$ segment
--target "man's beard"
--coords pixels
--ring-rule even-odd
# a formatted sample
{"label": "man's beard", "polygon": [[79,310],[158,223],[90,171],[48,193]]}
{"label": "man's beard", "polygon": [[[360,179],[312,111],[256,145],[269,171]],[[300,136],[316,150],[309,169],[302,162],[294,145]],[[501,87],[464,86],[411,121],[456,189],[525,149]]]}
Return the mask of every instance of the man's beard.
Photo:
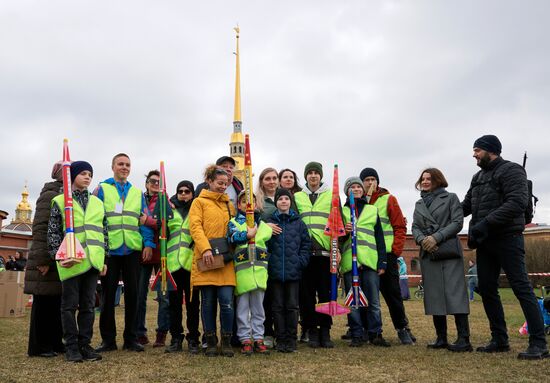
{"label": "man's beard", "polygon": [[489,154],[490,153],[485,153],[485,155],[479,159],[478,163],[477,165],[481,168],[483,169],[487,167],[491,161]]}

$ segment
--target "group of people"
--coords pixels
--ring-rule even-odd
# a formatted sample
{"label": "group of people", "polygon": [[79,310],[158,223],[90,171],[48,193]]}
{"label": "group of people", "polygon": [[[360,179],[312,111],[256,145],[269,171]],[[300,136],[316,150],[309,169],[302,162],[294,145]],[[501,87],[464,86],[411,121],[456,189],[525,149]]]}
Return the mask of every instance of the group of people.
{"label": "group of people", "polygon": [[[242,355],[266,354],[273,345],[278,352],[293,352],[297,350],[298,326],[302,328],[302,338],[311,348],[334,348],[331,337],[332,317],[316,312],[316,305],[331,300],[330,239],[324,232],[331,209],[332,191],[323,180],[323,166],[317,162],[309,162],[304,169],[305,184],[301,188],[295,171],[267,168],[260,173],[256,192],[254,222],[247,222],[247,196],[240,181],[233,174],[235,159],[225,156],[206,168],[203,182],[195,189],[192,181],[181,181],[170,199],[167,244],[167,266],[178,287],[167,295],[158,294],[157,336],[153,346],[164,346],[168,330],[172,338],[165,352],[181,352],[186,338],[189,352],[196,355],[203,347],[205,356],[233,356],[238,343]],[[146,175],[144,194],[128,181],[131,165],[129,156],[120,152],[112,160],[113,177],[100,183],[93,193],[88,190],[93,174],[92,166],[83,160],[71,163],[75,233],[87,256],[82,262],[68,267],[54,260],[63,238],[65,223],[60,164],[55,164],[52,176],[56,181],[46,184],[37,204],[36,229],[26,274],[27,291],[35,295],[31,320],[28,355],[49,357],[65,350],[67,361],[98,360],[104,352],[116,350],[115,295],[120,277],[125,285],[124,349],[140,352],[148,342],[145,315],[150,276],[160,265],[158,208],[160,175],[155,169]],[[471,215],[468,247],[477,249],[479,290],[491,327],[491,340],[477,352],[498,352],[510,350],[498,286],[498,275],[502,267],[529,323],[529,347],[517,357],[536,360],[548,356],[541,315],[525,269],[523,242],[524,212],[528,198],[525,172],[519,165],[501,159],[501,144],[496,136],[485,135],[474,142],[474,155],[481,170],[475,176],[463,202],[446,190],[448,183],[440,170],[433,168],[422,170],[416,184],[421,196],[415,207],[412,225],[413,238],[419,244],[426,315],[432,315],[437,339],[427,347],[458,352],[472,351],[468,321],[469,307],[462,252],[457,236],[463,225],[464,216]],[[367,342],[375,346],[390,347],[383,335],[379,293],[384,297],[400,343],[411,345],[417,341],[410,329],[401,294],[398,259],[405,243],[406,223],[396,197],[380,186],[379,172],[369,166],[343,184],[346,200],[341,209],[346,234],[339,241],[339,269],[347,292],[353,286],[350,194],[354,196],[359,283],[368,304],[366,308],[352,308],[348,317],[350,346],[359,347]],[[95,286],[100,278],[103,304],[99,324],[102,341],[98,348],[91,348]],[[451,344],[447,341],[447,315],[454,315],[459,338]],[[182,304],[185,299],[187,335],[182,324]],[[53,285],[51,290],[42,289],[42,280]],[[217,327],[218,308],[220,332]]]}

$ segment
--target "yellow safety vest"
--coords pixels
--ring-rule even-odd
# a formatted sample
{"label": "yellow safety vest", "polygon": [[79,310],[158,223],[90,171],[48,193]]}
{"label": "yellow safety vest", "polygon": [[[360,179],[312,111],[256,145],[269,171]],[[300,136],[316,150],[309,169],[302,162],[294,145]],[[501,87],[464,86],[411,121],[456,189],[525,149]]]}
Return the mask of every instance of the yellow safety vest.
{"label": "yellow safety vest", "polygon": [[[107,219],[109,238],[109,249],[114,250],[118,249],[124,244],[130,249],[137,251],[142,250],[142,237],[139,228],[139,221],[142,205],[142,194],[140,190],[132,186],[129,190],[127,196],[123,202],[115,186],[107,183],[100,184],[104,193],[104,200],[105,214]],[[115,211],[118,204],[122,204],[122,212]]]}
{"label": "yellow safety vest", "polygon": [[[236,277],[236,282],[235,295],[240,295],[258,289],[266,290],[267,286],[268,272],[267,268],[269,255],[267,251],[267,242],[272,236],[272,228],[266,224],[261,220],[255,238],[255,244],[256,250],[254,259],[249,259],[248,248],[248,243],[244,243],[237,246],[234,253],[234,262]],[[246,223],[240,224],[234,218],[231,220],[240,231],[246,231],[247,228]]]}
{"label": "yellow safety vest", "polygon": [[168,221],[169,237],[167,244],[167,262],[168,270],[172,273],[183,267],[186,271],[191,271],[191,268],[193,256],[193,242],[189,228],[189,217],[188,215],[184,221],[178,211],[174,210],[174,218]]}
{"label": "yellow safety vest", "polygon": [[394,239],[394,233],[392,225],[391,225],[387,210],[387,206],[390,194],[386,194],[378,198],[374,204],[377,208],[380,219],[385,241],[386,249],[386,253],[391,253]]}
{"label": "yellow safety vest", "polygon": [[[104,207],[102,201],[94,195],[90,195],[85,212],[78,202],[73,199],[73,214],[75,238],[80,242],[86,254],[86,258],[82,259],[81,262],[70,267],[61,267],[58,261],[56,264],[59,276],[61,281],[83,274],[93,267],[100,271],[104,268],[105,251],[104,232],[103,233]],[[66,227],[65,216],[64,212],[65,206],[64,194],[54,197],[51,203],[57,205],[61,212],[64,232]]]}
{"label": "yellow safety vest", "polygon": [[324,234],[324,232],[331,209],[332,198],[332,194],[330,190],[327,190],[317,195],[314,205],[312,205],[308,194],[302,191],[295,194],[294,196],[297,208],[301,218],[306,225],[310,236],[316,240],[327,252],[331,248],[330,237]]}
{"label": "yellow safety vest", "polygon": [[[357,255],[358,267],[362,265],[377,271],[378,255],[374,230],[378,216],[377,208],[372,205],[365,205],[361,213],[356,222],[357,234]],[[352,270],[352,261],[351,234],[343,246],[343,252],[340,264],[340,272],[345,273]],[[345,206],[343,209],[344,224],[351,222],[351,212],[349,207]]]}

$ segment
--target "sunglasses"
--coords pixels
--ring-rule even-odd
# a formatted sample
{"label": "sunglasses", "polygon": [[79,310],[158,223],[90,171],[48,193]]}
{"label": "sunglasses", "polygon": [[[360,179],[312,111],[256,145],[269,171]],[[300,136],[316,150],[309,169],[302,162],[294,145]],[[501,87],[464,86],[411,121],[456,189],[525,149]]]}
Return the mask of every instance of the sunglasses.
{"label": "sunglasses", "polygon": [[154,185],[159,185],[160,181],[155,179],[149,179],[147,182]]}
{"label": "sunglasses", "polygon": [[181,195],[182,194],[190,194],[191,192],[190,190],[186,189],[179,189],[177,193]]}

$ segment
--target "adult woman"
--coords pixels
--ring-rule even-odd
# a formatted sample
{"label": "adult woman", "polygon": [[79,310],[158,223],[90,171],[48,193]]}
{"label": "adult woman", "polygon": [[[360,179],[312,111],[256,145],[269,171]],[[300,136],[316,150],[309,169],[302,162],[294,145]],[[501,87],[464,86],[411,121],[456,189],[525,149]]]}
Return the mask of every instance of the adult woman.
{"label": "adult woman", "polygon": [[279,178],[276,169],[269,167],[261,171],[259,178],[259,182],[256,191],[256,207],[261,213],[261,218],[264,222],[270,217],[276,209],[274,201],[276,191],[279,186]]}
{"label": "adult woman", "polygon": [[[446,240],[456,240],[457,235],[463,226],[463,212],[458,198],[454,193],[450,193],[445,190],[448,184],[441,171],[435,168],[428,168],[422,172],[415,185],[417,189],[421,191],[421,198],[416,204],[413,219],[412,230],[416,243],[421,246],[420,252],[422,276],[424,283],[424,302],[426,315],[432,315],[437,337],[435,342],[428,344],[429,349],[447,348],[451,351],[473,351],[469,339],[469,326],[468,321],[469,305],[464,274],[462,248],[458,245],[456,257],[439,260],[432,260],[432,255]],[[457,342],[448,345],[446,315],[454,315],[458,335]]]}
{"label": "adult woman", "polygon": [[280,187],[284,188],[288,190],[293,194],[302,190],[303,189],[299,186],[297,174],[291,169],[285,168],[279,172]]}
{"label": "adult woman", "polygon": [[61,308],[61,284],[55,262],[50,257],[47,250],[46,237],[51,207],[51,201],[54,197],[63,192],[62,173],[62,162],[53,165],[51,176],[54,181],[45,183],[37,201],[36,212],[33,222],[33,239],[28,258],[24,290],[25,294],[33,294],[33,302],[30,320],[28,351],[28,356],[55,357],[59,351],[64,353],[65,349],[62,341]]}
{"label": "adult woman", "polygon": [[220,305],[221,337],[222,335],[221,350],[223,356],[234,356],[230,343],[233,326],[234,313],[233,304],[233,293],[236,282],[233,262],[227,262],[222,268],[211,268],[215,261],[210,240],[215,239],[226,238],[228,223],[233,215],[235,210],[228,197],[224,192],[229,182],[229,176],[226,171],[212,164],[205,170],[205,180],[208,185],[208,190],[202,190],[200,194],[193,202],[189,213],[190,231],[195,244],[191,275],[191,288],[198,285],[201,295],[201,311],[207,347],[204,353],[208,356],[217,356],[216,321],[217,301]]}

